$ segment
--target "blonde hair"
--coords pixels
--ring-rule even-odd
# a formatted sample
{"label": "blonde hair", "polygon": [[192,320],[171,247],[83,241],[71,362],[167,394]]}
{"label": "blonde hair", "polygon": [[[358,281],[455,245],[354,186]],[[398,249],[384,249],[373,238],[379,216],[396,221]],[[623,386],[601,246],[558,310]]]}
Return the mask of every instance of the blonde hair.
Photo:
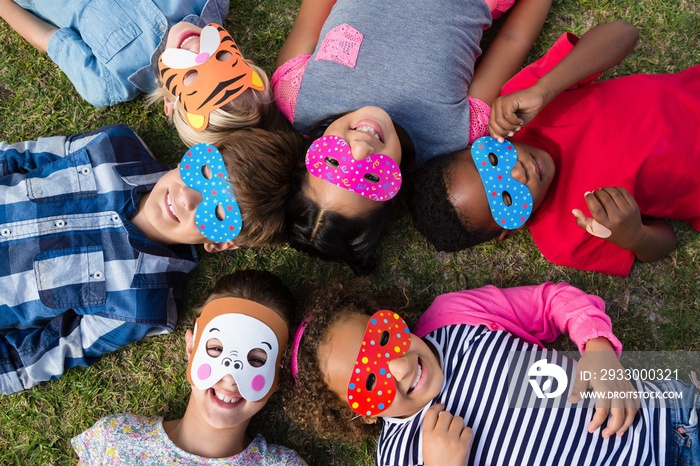
{"label": "blonde hair", "polygon": [[[169,122],[174,125],[183,143],[189,147],[202,143],[208,143],[219,147],[232,131],[248,127],[259,127],[272,130],[288,128],[288,124],[277,108],[266,73],[260,67],[250,64],[263,81],[266,89],[259,91],[250,88],[230,102],[212,112],[209,116],[209,123],[205,130],[200,132],[193,129],[187,122],[181,105],[175,103],[172,112],[167,117]],[[148,106],[157,105],[165,99],[175,102],[175,98],[160,82],[160,78],[158,74],[159,87],[145,97]]]}

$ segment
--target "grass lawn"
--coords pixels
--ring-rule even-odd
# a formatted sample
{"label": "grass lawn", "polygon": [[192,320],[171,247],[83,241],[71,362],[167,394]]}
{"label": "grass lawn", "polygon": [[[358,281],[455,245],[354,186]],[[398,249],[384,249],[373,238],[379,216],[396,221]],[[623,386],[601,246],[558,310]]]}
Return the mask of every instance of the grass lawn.
{"label": "grass lawn", "polygon": [[[405,308],[400,310],[412,323],[437,294],[489,284],[508,286],[564,281],[605,298],[616,333],[628,350],[700,349],[700,236],[684,223],[672,222],[680,243],[668,258],[652,264],[636,264],[629,278],[612,277],[553,266],[543,259],[525,232],[501,244],[491,243],[456,254],[436,253],[413,228],[407,210],[402,207],[394,212],[389,229],[378,249],[379,266],[369,278],[356,279],[347,267],[310,258],[287,247],[238,250],[217,255],[202,253],[202,263],[192,274],[186,287],[186,306],[175,334],[150,338],[109,355],[91,367],[71,370],[63,378],[15,395],[0,398],[0,465],[76,464],[77,460],[68,441],[105,415],[122,412],[171,418],[182,416],[190,390],[185,377],[184,330],[194,322],[191,309],[220,275],[241,268],[260,268],[274,271],[297,291],[328,280],[363,280],[368,292],[392,290],[406,295]],[[126,123],[137,131],[161,161],[174,166],[185,149],[172,128],[167,127],[160,108],[146,109],[142,100],[97,110],[79,98],[67,79],[44,53],[37,52],[1,21],[0,30],[0,140],[15,142],[49,135],[87,132],[105,124]],[[695,0],[657,0],[650,2],[627,0],[554,0],[553,10],[530,58],[536,58],[564,31],[582,32],[599,23],[623,18],[641,29],[637,48],[620,66],[604,74],[603,79],[634,73],[673,73],[700,62],[700,4]],[[299,0],[233,0],[226,25],[246,55],[269,71],[292,23]],[[290,426],[274,398],[252,426],[272,440],[296,448],[313,465],[371,465],[374,445],[348,446],[320,441]],[[573,349],[564,337],[553,345],[561,349]],[[619,117],[634,125],[634,114]]]}

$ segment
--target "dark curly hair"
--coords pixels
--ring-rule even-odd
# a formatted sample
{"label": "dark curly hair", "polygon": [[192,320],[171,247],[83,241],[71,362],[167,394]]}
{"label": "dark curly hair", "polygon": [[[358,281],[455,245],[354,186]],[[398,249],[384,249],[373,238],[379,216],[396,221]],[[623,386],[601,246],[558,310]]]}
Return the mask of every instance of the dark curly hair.
{"label": "dark curly hair", "polygon": [[[387,226],[394,200],[380,203],[371,213],[361,217],[351,217],[324,209],[308,197],[306,190],[308,172],[302,160],[294,173],[291,194],[288,201],[286,215],[287,235],[290,245],[296,249],[327,260],[339,260],[344,262],[358,275],[368,275],[376,266],[376,260],[373,254],[373,250]],[[330,124],[348,112],[326,118],[315,125],[309,133],[308,145],[322,135]]]}
{"label": "dark curly hair", "polygon": [[300,429],[313,432],[325,439],[330,439],[347,443],[359,443],[363,440],[378,437],[380,426],[367,418],[358,418],[345,401],[338,398],[325,384],[318,356],[318,349],[327,339],[329,329],[336,324],[341,323],[354,314],[373,314],[379,308],[373,300],[363,293],[349,291],[339,284],[321,292],[315,293],[305,311],[305,316],[311,316],[302,337],[296,358],[299,370],[293,385],[283,389],[283,402],[284,410]]}
{"label": "dark curly hair", "polygon": [[468,216],[458,213],[451,202],[448,192],[451,186],[453,173],[457,169],[455,161],[462,151],[458,151],[432,159],[421,169],[414,174],[414,187],[413,192],[408,202],[414,225],[438,251],[453,252],[469,248],[490,240],[498,236],[499,230],[486,230],[475,227]]}

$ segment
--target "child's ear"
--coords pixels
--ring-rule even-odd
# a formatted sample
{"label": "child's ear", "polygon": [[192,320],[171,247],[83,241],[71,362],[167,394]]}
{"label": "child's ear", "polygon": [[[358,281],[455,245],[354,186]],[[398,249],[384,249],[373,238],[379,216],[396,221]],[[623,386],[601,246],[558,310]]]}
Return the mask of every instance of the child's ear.
{"label": "child's ear", "polygon": [[238,249],[240,247],[233,241],[225,241],[227,242],[207,243],[204,244],[204,249],[208,252],[222,252],[222,251]]}
{"label": "child's ear", "polygon": [[166,116],[170,116],[172,114],[174,106],[174,103],[170,98],[166,97],[164,99],[164,112]]}
{"label": "child's ear", "polygon": [[194,337],[192,329],[187,329],[186,332],[185,336],[186,344],[186,352],[188,357],[188,361],[191,358],[193,350],[193,341]]}

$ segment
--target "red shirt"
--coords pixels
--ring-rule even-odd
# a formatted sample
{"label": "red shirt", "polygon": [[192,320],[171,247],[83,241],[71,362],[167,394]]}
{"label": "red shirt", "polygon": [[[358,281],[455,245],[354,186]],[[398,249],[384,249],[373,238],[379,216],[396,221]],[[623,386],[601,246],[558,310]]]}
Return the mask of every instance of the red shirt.
{"label": "red shirt", "polygon": [[[683,220],[700,231],[700,145],[698,141],[698,123],[700,119],[700,64],[677,74],[657,75],[635,75],[594,83],[589,79],[560,94],[531,122],[511,139],[546,150],[554,159],[556,173],[545,200],[529,221],[528,227],[535,243],[547,260],[559,265],[623,276],[628,276],[635,258],[634,253],[591,235],[577,225],[571,209],[578,208],[590,217],[584,198],[584,192],[610,186],[621,186],[628,190],[637,202],[642,215],[657,218]],[[577,38],[565,33],[541,59],[524,69],[504,86],[502,93],[507,94],[529,87],[571,51]]]}

